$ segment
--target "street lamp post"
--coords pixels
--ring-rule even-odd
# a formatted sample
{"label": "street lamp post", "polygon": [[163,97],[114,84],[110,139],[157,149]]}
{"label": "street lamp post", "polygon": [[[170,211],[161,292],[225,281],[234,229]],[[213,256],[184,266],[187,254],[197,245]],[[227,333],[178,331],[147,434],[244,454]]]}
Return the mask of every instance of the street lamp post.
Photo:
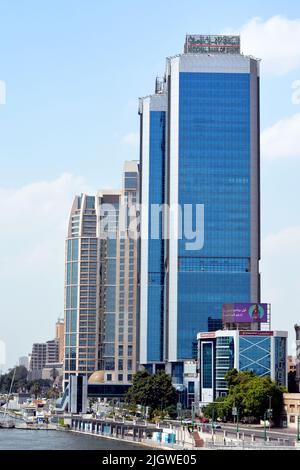
{"label": "street lamp post", "polygon": [[213,405],[212,412],[212,435],[214,435],[214,412],[215,410]]}
{"label": "street lamp post", "polygon": [[272,412],[271,401],[272,397],[270,395],[269,398],[269,407],[268,412],[269,426],[269,430],[270,432]]}
{"label": "street lamp post", "polygon": [[299,430],[300,426],[300,415],[298,415],[297,418],[297,442],[299,442],[300,438],[300,428]]}
{"label": "street lamp post", "polygon": [[266,442],[267,438],[266,423],[266,414],[267,414],[265,411],[264,416],[264,439]]}
{"label": "street lamp post", "polygon": [[195,404],[196,403],[192,402],[192,425],[194,429],[195,421]]}
{"label": "street lamp post", "polygon": [[236,431],[238,434],[239,430],[239,408],[237,408],[236,413]]}

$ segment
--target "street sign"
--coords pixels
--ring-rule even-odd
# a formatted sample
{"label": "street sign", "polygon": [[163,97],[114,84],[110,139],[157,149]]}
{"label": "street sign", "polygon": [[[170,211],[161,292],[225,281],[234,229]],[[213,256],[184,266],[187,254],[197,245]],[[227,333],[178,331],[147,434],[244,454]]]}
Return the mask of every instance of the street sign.
{"label": "street sign", "polygon": [[237,416],[237,407],[232,407],[232,414],[233,416]]}

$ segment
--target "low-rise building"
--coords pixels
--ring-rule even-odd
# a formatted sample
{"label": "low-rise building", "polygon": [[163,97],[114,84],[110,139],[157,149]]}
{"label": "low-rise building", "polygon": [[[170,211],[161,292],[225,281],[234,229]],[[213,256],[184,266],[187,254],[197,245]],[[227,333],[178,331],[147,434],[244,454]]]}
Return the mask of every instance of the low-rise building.
{"label": "low-rise building", "polygon": [[42,370],[42,379],[46,379],[55,381],[58,377],[62,377],[63,373],[63,363],[62,363],[56,362],[58,363],[46,363],[44,368]]}
{"label": "low-rise building", "polygon": [[238,330],[220,330],[215,332],[200,333],[197,335],[198,345],[199,396],[199,402],[203,404],[212,402],[219,397],[226,396],[228,392],[228,387],[225,378],[227,371],[234,368],[240,371],[252,371],[259,376],[268,376],[280,385],[287,386],[287,337],[288,333],[284,331]]}
{"label": "low-rise building", "polygon": [[300,420],[299,423],[297,422],[300,418],[300,393],[284,393],[283,395],[284,401],[283,405],[284,409],[283,416],[283,421],[285,421],[286,426],[289,427],[296,429],[298,425],[299,425],[300,427]]}

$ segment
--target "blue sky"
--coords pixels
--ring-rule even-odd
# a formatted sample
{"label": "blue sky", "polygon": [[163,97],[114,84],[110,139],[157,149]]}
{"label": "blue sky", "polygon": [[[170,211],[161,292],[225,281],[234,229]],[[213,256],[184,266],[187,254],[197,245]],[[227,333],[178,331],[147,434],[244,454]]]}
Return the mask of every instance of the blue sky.
{"label": "blue sky", "polygon": [[19,356],[30,352],[32,342],[50,339],[54,333],[54,321],[63,312],[64,242],[68,212],[74,194],[83,190],[93,191],[102,187],[119,187],[123,160],[138,159],[137,135],[138,131],[137,98],[153,92],[155,76],[164,74],[165,57],[182,51],[186,33],[204,33],[241,32],[242,50],[262,58],[261,95],[262,162],[262,299],[273,304],[273,326],[279,329],[288,329],[291,334],[290,349],[293,345],[293,324],[300,321],[300,303],[297,296],[300,285],[300,276],[296,268],[296,261],[300,254],[299,186],[300,154],[300,104],[292,99],[292,83],[300,79],[300,3],[295,1],[212,2],[165,0],[140,1],[62,0],[42,1],[0,0],[0,80],[6,84],[6,105],[0,105],[0,204],[1,221],[0,242],[0,340],[5,343],[7,352],[6,366],[12,366]]}

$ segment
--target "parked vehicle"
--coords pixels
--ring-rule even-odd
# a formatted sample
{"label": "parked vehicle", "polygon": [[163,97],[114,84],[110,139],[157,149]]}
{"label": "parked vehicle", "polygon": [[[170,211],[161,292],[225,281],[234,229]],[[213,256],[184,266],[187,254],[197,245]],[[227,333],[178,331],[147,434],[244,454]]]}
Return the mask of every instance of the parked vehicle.
{"label": "parked vehicle", "polygon": [[203,423],[209,423],[209,418],[203,417],[201,419],[200,417],[200,422]]}
{"label": "parked vehicle", "polygon": [[192,425],[193,424],[192,420],[188,419],[184,419],[182,422],[182,424],[188,425]]}
{"label": "parked vehicle", "polygon": [[250,416],[248,417],[244,417],[240,419],[241,423],[246,424],[259,424],[260,422],[256,417]]}

